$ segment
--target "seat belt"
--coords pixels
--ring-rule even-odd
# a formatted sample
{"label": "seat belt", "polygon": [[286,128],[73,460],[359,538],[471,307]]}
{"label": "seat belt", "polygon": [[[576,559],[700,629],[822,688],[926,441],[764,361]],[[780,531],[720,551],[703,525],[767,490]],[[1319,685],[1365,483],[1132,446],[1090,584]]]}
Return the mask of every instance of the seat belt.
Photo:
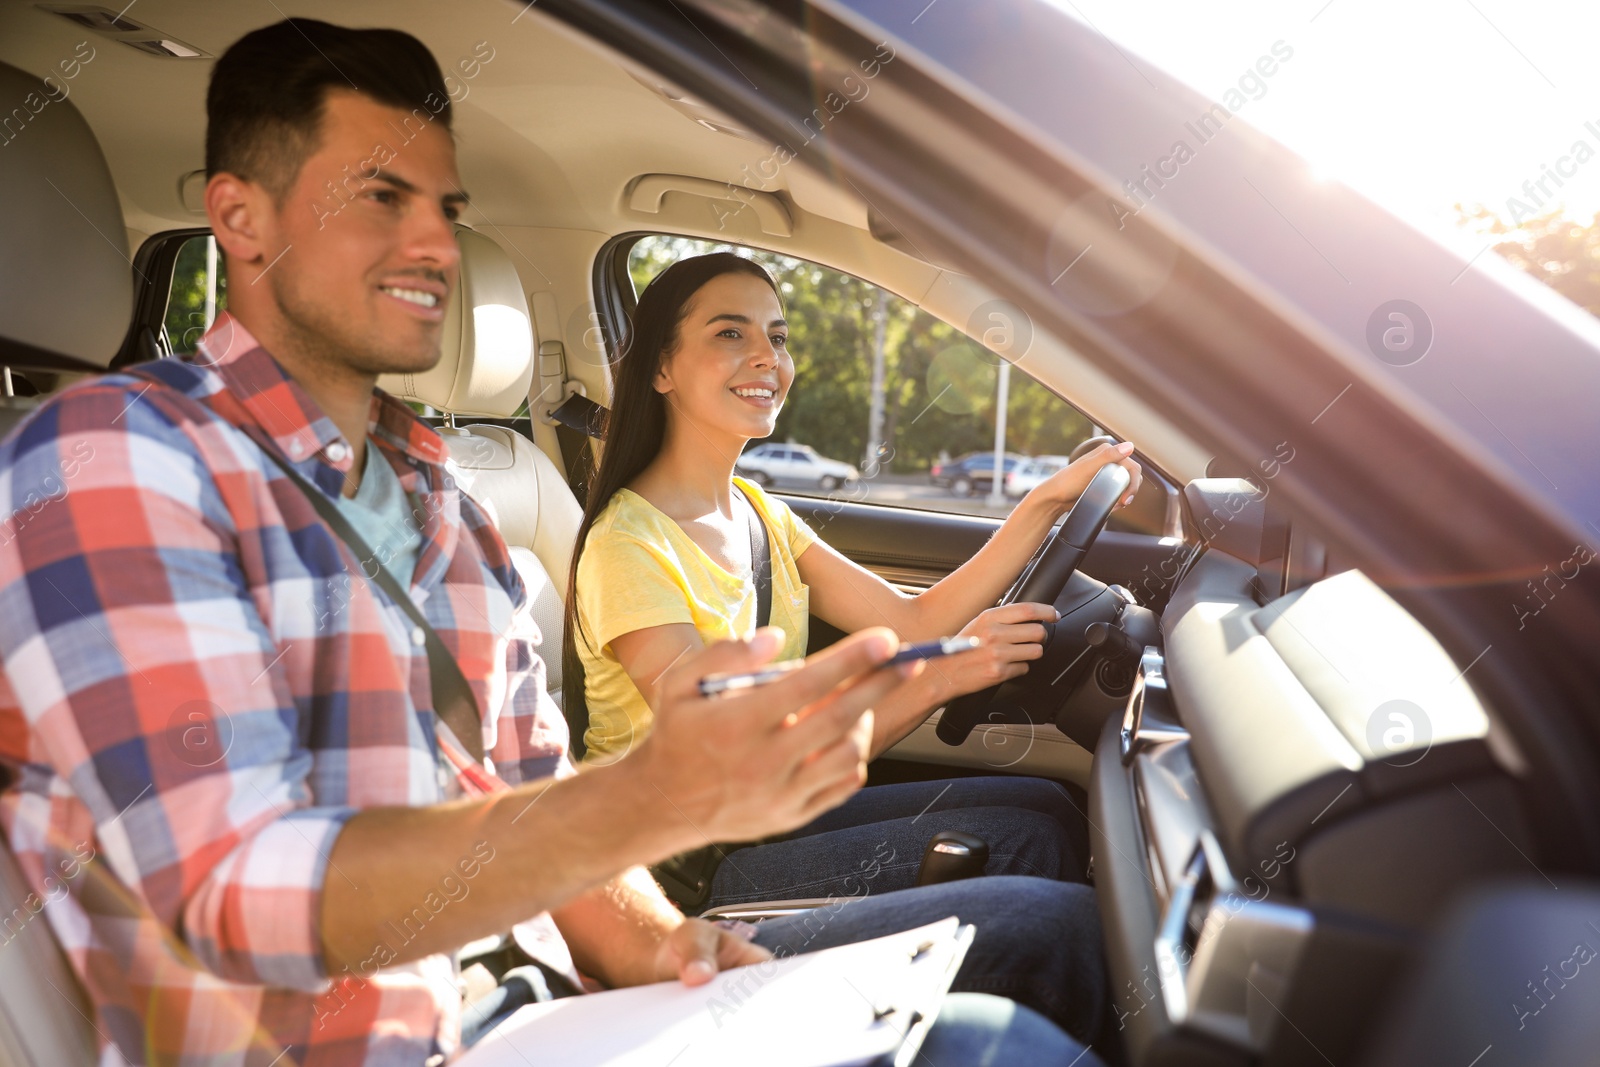
{"label": "seat belt", "polygon": [[586,505],[588,482],[592,465],[588,461],[592,456],[588,438],[604,440],[604,421],[608,410],[578,393],[574,393],[546,414],[547,420],[554,423],[568,482],[581,506]]}
{"label": "seat belt", "polygon": [[[581,460],[589,455],[587,438],[604,440],[607,409],[577,392],[548,412],[548,418],[555,423],[569,482],[580,496],[586,494],[587,471]],[[772,575],[768,534],[765,523],[749,498],[740,492],[747,505],[746,519],[751,547],[752,577],[757,593],[757,629],[770,623],[772,589]]]}
{"label": "seat belt", "polygon": [[[476,763],[481,764],[484,756],[481,712],[459,665],[409,594],[385,567],[377,563],[375,555],[334,502],[276,451],[259,442],[270,459],[279,466],[308,499],[322,519],[356,556],[362,574],[377,584],[423,633],[429,663],[434,712],[450,729]],[[374,575],[366,575],[365,566],[370,559],[378,572]]]}
{"label": "seat belt", "polygon": [[[541,342],[538,349],[537,372],[541,388],[531,414],[554,426],[568,484],[581,507],[586,506],[589,478],[593,472],[592,453],[588,438],[603,439],[603,422],[606,410],[583,396],[581,383],[567,380],[564,345],[558,339]],[[542,317],[553,321],[555,311],[547,293],[535,297],[533,309],[536,319]],[[554,396],[559,402],[548,407],[547,396]]]}
{"label": "seat belt", "polygon": [[588,439],[563,424],[557,424],[555,429],[567,483],[581,509],[586,507],[590,464],[584,461],[590,456]]}
{"label": "seat belt", "polygon": [[608,410],[581,394],[574,393],[548,413],[550,419],[560,425],[587,437],[601,440],[605,439],[604,423]]}
{"label": "seat belt", "polygon": [[741,490],[740,495],[747,505],[746,517],[751,549],[752,580],[755,587],[757,597],[756,628],[761,628],[769,625],[771,616],[772,588],[772,573],[768,535],[765,523],[748,497]]}

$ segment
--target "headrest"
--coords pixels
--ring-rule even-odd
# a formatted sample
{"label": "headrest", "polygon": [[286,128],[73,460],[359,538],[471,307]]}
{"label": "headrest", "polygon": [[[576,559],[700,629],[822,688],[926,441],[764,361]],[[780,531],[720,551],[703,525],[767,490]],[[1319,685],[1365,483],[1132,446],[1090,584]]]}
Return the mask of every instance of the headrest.
{"label": "headrest", "polygon": [[93,132],[59,85],[53,92],[37,77],[0,63],[0,210],[5,250],[0,259],[0,338],[106,367],[115,356],[129,328],[133,306],[133,283],[124,221],[112,177]]}
{"label": "headrest", "polygon": [[534,371],[534,341],[529,308],[516,268],[505,252],[491,239],[464,227],[456,228],[461,257],[459,285],[446,310],[439,364],[424,374],[382,375],[378,386],[398,397],[423,403],[452,414],[507,418],[513,416],[527,399]]}

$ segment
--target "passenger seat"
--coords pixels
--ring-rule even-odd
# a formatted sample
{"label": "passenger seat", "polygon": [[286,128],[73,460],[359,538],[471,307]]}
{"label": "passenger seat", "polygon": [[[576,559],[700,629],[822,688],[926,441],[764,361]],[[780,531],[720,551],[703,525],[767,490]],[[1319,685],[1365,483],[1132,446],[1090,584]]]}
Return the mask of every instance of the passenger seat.
{"label": "passenger seat", "polygon": [[[106,163],[90,128],[70,100],[55,100],[39,78],[0,63],[0,98],[7,108],[26,99],[51,100],[5,148],[0,173],[0,209],[6,254],[0,258],[0,364],[16,367],[108,366],[128,329],[133,307],[133,286],[120,203]],[[90,1020],[93,1013],[42,912],[47,903],[34,895],[9,847],[0,849],[0,1063],[22,1067],[73,1067],[97,1062],[98,1039]],[[32,409],[32,402],[13,398],[0,403],[0,427],[8,430]]]}
{"label": "passenger seat", "polygon": [[[510,548],[513,561],[530,594],[534,619],[544,637],[538,651],[545,663],[550,694],[561,705],[563,609],[571,560],[582,512],[558,467],[524,435],[497,425],[475,424],[440,428],[451,455],[451,468],[460,486],[486,509]],[[514,264],[494,240],[461,226],[456,234],[461,253],[460,288],[446,310],[440,363],[427,373],[382,376],[379,387],[403,399],[424,403],[455,419],[461,415],[511,419],[527,400],[534,372],[535,342],[527,300]]]}

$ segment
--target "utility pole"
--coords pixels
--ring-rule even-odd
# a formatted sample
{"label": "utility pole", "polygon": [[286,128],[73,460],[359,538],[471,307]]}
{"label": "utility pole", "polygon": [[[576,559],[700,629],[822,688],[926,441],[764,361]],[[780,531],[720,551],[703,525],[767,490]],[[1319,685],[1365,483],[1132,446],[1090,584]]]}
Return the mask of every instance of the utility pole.
{"label": "utility pole", "polygon": [[1007,502],[1004,490],[1004,464],[1010,368],[1010,361],[1000,356],[998,374],[993,465],[991,489],[987,501],[990,506],[1003,507]]}
{"label": "utility pole", "polygon": [[205,330],[209,331],[216,317],[218,288],[217,284],[218,250],[215,237],[209,234],[206,239],[206,286],[203,313]]}
{"label": "utility pole", "polygon": [[862,467],[867,478],[874,478],[879,472],[879,460],[883,445],[883,427],[885,407],[885,361],[886,293],[882,288],[878,288],[871,316],[874,334],[868,436]]}

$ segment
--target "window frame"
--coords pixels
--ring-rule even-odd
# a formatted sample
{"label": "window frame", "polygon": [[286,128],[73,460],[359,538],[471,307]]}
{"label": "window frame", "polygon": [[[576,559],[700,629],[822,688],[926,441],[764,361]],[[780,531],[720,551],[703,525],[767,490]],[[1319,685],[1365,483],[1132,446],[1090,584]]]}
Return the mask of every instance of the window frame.
{"label": "window frame", "polygon": [[181,248],[189,239],[213,235],[209,225],[165,230],[152,235],[141,244],[134,257],[135,287],[133,312],[129,329],[118,352],[109,365],[109,369],[117,370],[130,365],[172,355],[170,343],[164,332],[165,316],[171,293],[173,275]]}

